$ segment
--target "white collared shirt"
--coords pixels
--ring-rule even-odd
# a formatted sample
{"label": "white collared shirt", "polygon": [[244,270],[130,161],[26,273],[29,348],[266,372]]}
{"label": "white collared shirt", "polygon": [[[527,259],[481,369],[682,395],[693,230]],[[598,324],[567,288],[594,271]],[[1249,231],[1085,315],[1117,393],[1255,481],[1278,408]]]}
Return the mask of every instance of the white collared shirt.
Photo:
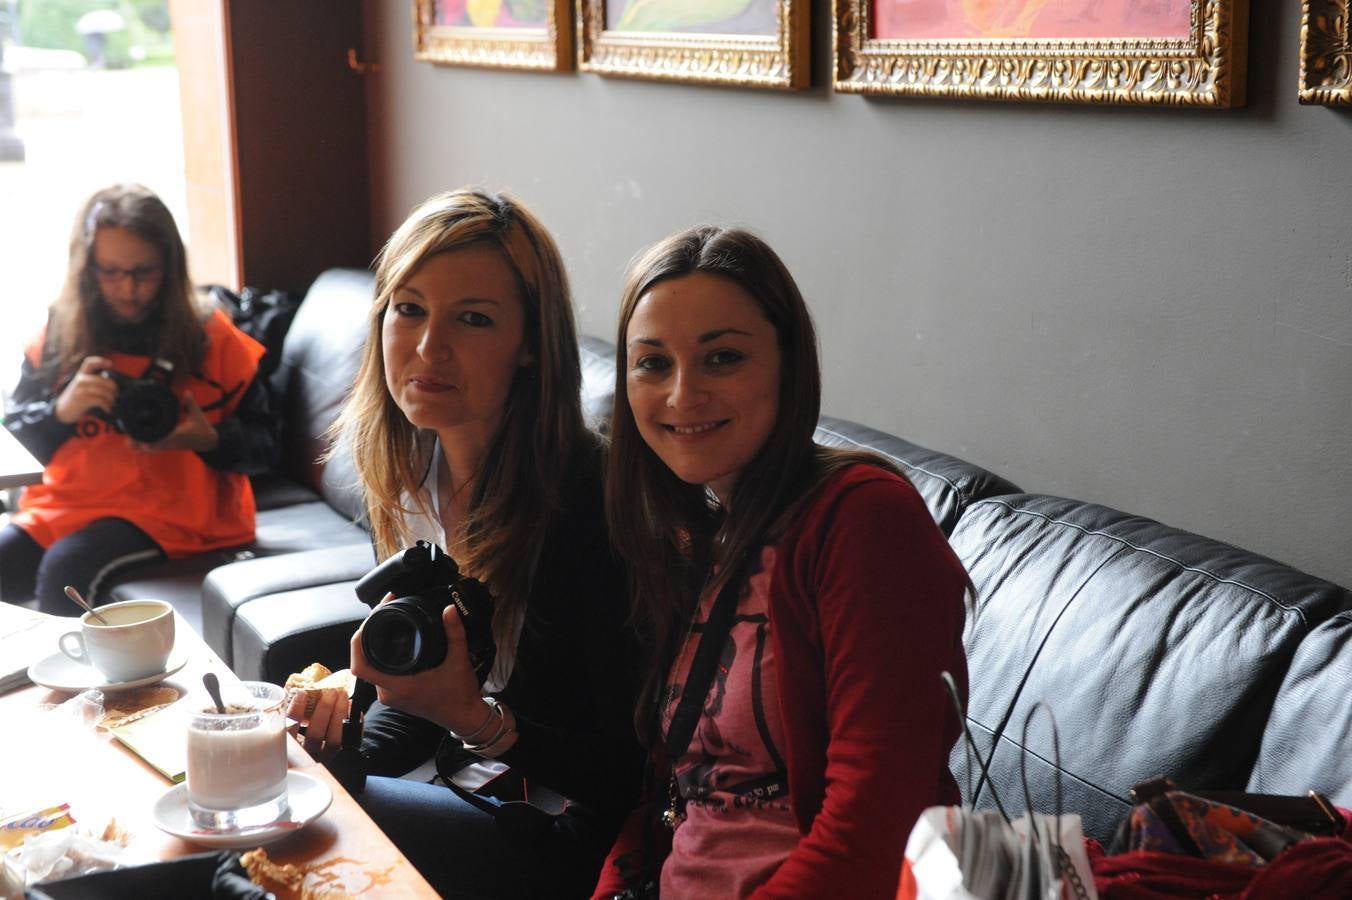
{"label": "white collared shirt", "polygon": [[[493,666],[482,688],[483,695],[499,692],[504,689],[514,669],[516,652],[519,642],[524,616],[519,616],[505,646],[499,644]],[[428,541],[445,550],[448,544],[445,528],[439,517],[430,518],[415,514],[405,518],[404,524],[411,539]],[[441,460],[445,458],[438,438],[433,444],[426,474],[419,490],[419,497],[430,510],[439,510],[438,480]],[[417,503],[405,502],[405,508],[418,509]]]}

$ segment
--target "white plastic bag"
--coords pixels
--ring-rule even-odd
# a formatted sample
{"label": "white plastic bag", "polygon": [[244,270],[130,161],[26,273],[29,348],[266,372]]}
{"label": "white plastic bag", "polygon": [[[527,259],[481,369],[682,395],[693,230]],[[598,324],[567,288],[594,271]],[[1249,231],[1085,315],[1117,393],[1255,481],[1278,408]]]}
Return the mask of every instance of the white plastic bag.
{"label": "white plastic bag", "polygon": [[0,900],[23,900],[26,890],[26,885],[23,873],[16,866],[11,864],[7,856],[0,856]]}
{"label": "white plastic bag", "polygon": [[939,806],[926,809],[911,831],[907,843],[898,900],[980,900],[964,888],[962,867],[957,854],[961,847],[963,826],[968,816],[967,811],[959,807]]}
{"label": "white plastic bag", "polygon": [[[914,826],[907,843],[897,900],[1098,900],[1083,843],[1080,816],[1068,813],[1059,817],[1038,813],[1034,818],[1038,838],[1034,842],[1030,833],[1034,827],[1026,815],[1009,825],[995,810],[973,811],[954,806],[928,808]],[[1067,864],[1075,877],[1065,878]]]}
{"label": "white plastic bag", "polygon": [[32,885],[116,868],[126,864],[125,847],[120,843],[95,837],[74,826],[29,836],[14,852],[15,860],[24,873],[27,884]]}
{"label": "white plastic bag", "polygon": [[[1050,848],[1050,852],[1043,854],[1058,880],[1063,883],[1059,891],[1052,896],[1070,900],[1099,900],[1084,843],[1081,817],[1077,814],[1052,815],[1040,813],[1035,816],[1039,845]],[[1024,842],[1028,842],[1029,817],[1025,815],[1014,821],[1012,827]],[[1068,865],[1074,872],[1066,871]]]}

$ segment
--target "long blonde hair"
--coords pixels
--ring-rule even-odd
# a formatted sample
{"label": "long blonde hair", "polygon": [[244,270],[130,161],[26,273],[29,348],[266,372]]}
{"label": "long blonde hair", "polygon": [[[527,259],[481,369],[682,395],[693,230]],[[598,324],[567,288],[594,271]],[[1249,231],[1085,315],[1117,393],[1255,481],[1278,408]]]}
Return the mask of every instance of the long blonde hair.
{"label": "long blonde hair", "polygon": [[93,194],[81,209],[71,233],[68,268],[63,288],[51,307],[43,354],[43,367],[53,384],[74,371],[85,357],[110,351],[100,343],[98,324],[104,302],[93,266],[94,241],[99,228],[122,228],[153,245],[160,254],[163,271],[162,285],[152,305],[158,328],[153,337],[152,356],[169,360],[180,377],[190,374],[201,362],[206,340],[203,327],[204,309],[198,305],[188,272],[185,249],[171,212],[155,193],[139,184],[113,184]]}
{"label": "long blonde hair", "polygon": [[500,642],[520,621],[531,588],[541,543],[558,499],[558,486],[586,431],[580,404],[581,371],[571,298],[564,266],[552,236],[532,213],[511,197],[472,188],[434,195],[416,208],[392,235],[377,257],[375,299],[369,319],[369,333],[352,393],[333,427],[334,436],[349,443],[378,556],[383,559],[411,543],[408,516],[437,519],[437,511],[423,500],[420,489],[428,467],[432,436],[411,425],[388,391],[383,357],[382,320],[396,289],[433,255],[481,243],[499,247],[517,276],[525,314],[525,342],[535,363],[517,370],[500,427],[490,447],[472,497],[461,543],[452,551],[461,569],[485,582],[498,599],[493,629]]}

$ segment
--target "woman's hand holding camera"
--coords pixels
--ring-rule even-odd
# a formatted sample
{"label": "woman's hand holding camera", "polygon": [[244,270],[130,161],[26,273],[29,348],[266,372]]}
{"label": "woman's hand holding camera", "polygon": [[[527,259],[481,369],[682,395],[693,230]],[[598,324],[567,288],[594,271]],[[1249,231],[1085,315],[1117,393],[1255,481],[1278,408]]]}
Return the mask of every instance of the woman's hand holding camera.
{"label": "woman's hand holding camera", "polygon": [[[378,699],[385,705],[425,718],[456,734],[468,734],[481,725],[490,706],[481,698],[478,680],[470,663],[466,635],[456,607],[448,604],[441,615],[447,646],[446,658],[436,667],[409,675],[393,675],[378,670],[369,663],[362,650],[360,628],[351,641],[351,669],[354,675],[376,686]],[[394,598],[392,593],[382,600],[382,605]]]}
{"label": "woman's hand holding camera", "polygon": [[[95,409],[109,414],[114,409],[120,389],[117,382],[101,373],[114,367],[111,359],[99,356],[89,356],[84,359],[76,373],[67,384],[55,402],[53,412],[57,419],[66,424],[73,424]],[[151,444],[131,441],[132,447],[145,452],[155,452],[173,450],[188,450],[203,453],[215,450],[219,444],[219,435],[191,393],[185,391],[182,397],[183,416],[173,430],[161,440]]]}
{"label": "woman's hand holding camera", "polygon": [[76,373],[66,385],[54,404],[53,411],[56,418],[63,423],[72,425],[95,408],[107,412],[112,409],[118,394],[118,386],[111,380],[99,374],[104,370],[112,367],[111,360],[98,356],[88,356],[82,362]]}

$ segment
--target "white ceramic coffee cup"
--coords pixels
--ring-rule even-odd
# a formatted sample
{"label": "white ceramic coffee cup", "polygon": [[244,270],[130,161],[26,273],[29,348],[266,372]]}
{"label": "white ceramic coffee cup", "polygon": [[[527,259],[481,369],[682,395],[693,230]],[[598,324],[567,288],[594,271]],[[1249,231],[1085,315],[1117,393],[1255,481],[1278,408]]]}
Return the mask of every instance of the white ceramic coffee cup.
{"label": "white ceramic coffee cup", "polygon": [[112,682],[124,682],[147,677],[163,672],[175,640],[173,607],[167,602],[160,600],[131,600],[98,607],[97,611],[109,624],[103,624],[90,612],[80,617],[81,631],[64,633],[59,640],[59,647],[64,654],[79,662],[91,665]]}

